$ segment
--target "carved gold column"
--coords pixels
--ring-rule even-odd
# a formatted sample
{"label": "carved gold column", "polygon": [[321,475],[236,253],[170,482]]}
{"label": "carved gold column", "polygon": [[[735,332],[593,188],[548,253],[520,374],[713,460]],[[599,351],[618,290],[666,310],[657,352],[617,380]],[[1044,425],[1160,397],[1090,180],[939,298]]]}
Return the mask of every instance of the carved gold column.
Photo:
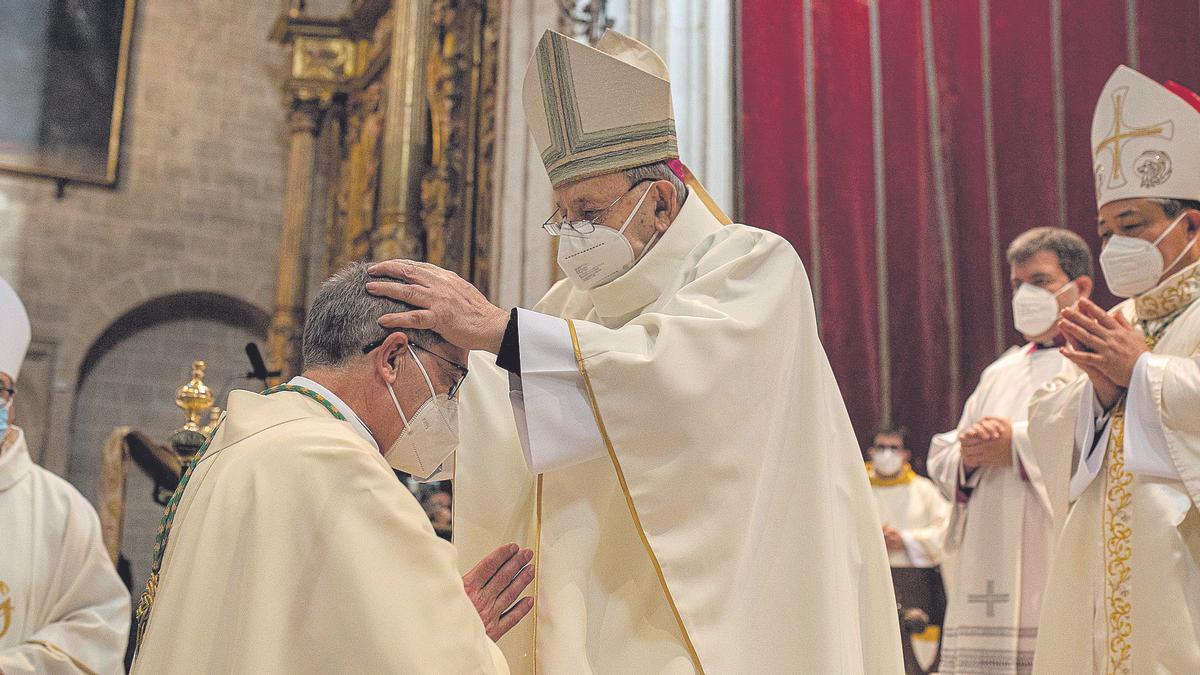
{"label": "carved gold column", "polygon": [[311,220],[317,137],[323,115],[347,81],[355,75],[358,58],[358,45],[344,19],[311,19],[302,14],[303,3],[292,2],[278,21],[270,37],[290,47],[290,71],[284,87],[288,102],[289,150],[285,182],[283,217],[277,254],[278,266],[275,305],[268,337],[268,368],[282,372],[280,379],[269,383],[274,385],[298,373],[300,369],[300,338],[304,320],[305,286],[305,240]]}
{"label": "carved gold column", "polygon": [[387,121],[384,128],[379,196],[378,226],[372,231],[372,256],[377,259],[404,257],[424,257],[419,238],[418,216],[420,207],[419,180],[425,151],[426,95],[424,62],[427,54],[430,34],[430,0],[409,0],[395,6],[386,94]]}
{"label": "carved gold column", "polygon": [[284,380],[298,373],[300,368],[299,338],[303,323],[305,290],[302,266],[304,258],[304,234],[307,229],[311,205],[315,151],[315,134],[319,124],[320,108],[314,101],[298,101],[293,103],[289,116],[289,151],[285,182],[283,217],[277,255],[277,285],[274,310],[268,338],[269,370],[281,370]]}

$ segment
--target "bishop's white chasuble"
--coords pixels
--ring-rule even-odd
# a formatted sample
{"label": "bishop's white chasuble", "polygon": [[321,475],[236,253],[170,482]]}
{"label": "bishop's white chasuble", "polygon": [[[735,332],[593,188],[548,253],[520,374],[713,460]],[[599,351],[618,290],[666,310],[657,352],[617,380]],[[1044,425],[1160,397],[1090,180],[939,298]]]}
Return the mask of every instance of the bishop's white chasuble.
{"label": "bishop's white chasuble", "polygon": [[1149,292],[1117,307],[1146,336],[1153,352],[1140,357],[1126,397],[1110,414],[1097,420],[1095,395],[1086,376],[1073,368],[1034,397],[1031,423],[1041,438],[1036,448],[1059,463],[1058,472],[1065,477],[1071,465],[1062,457],[1078,456],[1067,492],[1055,500],[1059,510],[1072,502],[1055,553],[1045,598],[1034,670],[1040,673],[1200,673],[1200,459],[1200,286],[1200,263],[1179,272]]}
{"label": "bishop's white chasuble", "polygon": [[87,673],[122,674],[130,623],[130,597],[103,545],[99,520],[93,507],[66,481],[31,462],[23,432],[15,428],[16,440],[0,452],[0,671],[5,675]]}
{"label": "bishop's white chasuble", "polygon": [[724,225],[693,191],[662,238],[629,272],[590,292],[560,282],[534,309],[546,317],[521,320],[521,377],[510,400],[510,380],[489,355],[473,354],[460,412],[462,443],[456,460],[455,541],[465,559],[506,540],[536,548],[536,615],[500,642],[516,673],[756,673],[779,672],[893,673],[901,671],[897,614],[878,518],[849,419],[817,334],[811,292],[799,258],[781,237],[743,225]]}
{"label": "bishop's white chasuble", "polygon": [[[943,632],[941,673],[1025,673],[1030,672],[1054,531],[1045,477],[1033,453],[1027,419],[1029,401],[1035,390],[1060,372],[1064,360],[1058,350],[1027,345],[1010,349],[983,372],[979,386],[966,403],[957,429],[933,437],[928,458],[929,474],[954,505],[946,541],[947,562],[942,566],[948,592],[947,614]],[[1004,417],[1012,421],[1012,465],[978,468],[968,476],[962,465],[959,435],[984,416]]]}
{"label": "bishop's white chasuble", "polygon": [[266,396],[236,390],[230,394],[226,415],[210,446],[194,468],[175,513],[144,638],[134,663],[134,673],[508,673],[507,667],[463,589],[453,547],[436,536],[422,508],[398,479],[374,445],[312,398],[288,390]]}

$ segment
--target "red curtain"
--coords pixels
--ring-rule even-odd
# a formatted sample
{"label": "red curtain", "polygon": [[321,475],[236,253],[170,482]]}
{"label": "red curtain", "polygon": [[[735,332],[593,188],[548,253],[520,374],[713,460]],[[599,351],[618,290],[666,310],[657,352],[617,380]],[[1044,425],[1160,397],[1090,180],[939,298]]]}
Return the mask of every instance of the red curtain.
{"label": "red curtain", "polygon": [[[787,236],[806,264],[817,293],[823,339],[862,445],[880,424],[906,425],[920,466],[931,435],[953,427],[983,368],[1021,338],[1012,328],[1005,247],[1018,233],[1040,224],[1067,227],[1081,234],[1098,253],[1089,147],[1092,110],[1103,83],[1118,64],[1126,63],[1161,81],[1172,79],[1200,88],[1200,62],[1191,46],[1200,31],[1200,4],[1194,0],[794,0],[741,0],[743,221]],[[1103,288],[1099,300],[1113,302]]]}

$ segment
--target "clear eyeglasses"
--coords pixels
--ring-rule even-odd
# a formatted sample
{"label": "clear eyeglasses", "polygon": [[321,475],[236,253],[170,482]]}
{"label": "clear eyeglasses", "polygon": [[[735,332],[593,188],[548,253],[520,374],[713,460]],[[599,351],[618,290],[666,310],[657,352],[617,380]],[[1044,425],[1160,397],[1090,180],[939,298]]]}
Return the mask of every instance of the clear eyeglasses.
{"label": "clear eyeglasses", "polygon": [[553,214],[543,222],[542,227],[551,237],[564,236],[585,236],[595,231],[598,222],[624,197],[631,192],[640,184],[653,181],[643,180],[630,186],[630,188],[615,199],[607,206],[595,213],[592,218],[573,221],[569,220],[562,208],[556,209]]}

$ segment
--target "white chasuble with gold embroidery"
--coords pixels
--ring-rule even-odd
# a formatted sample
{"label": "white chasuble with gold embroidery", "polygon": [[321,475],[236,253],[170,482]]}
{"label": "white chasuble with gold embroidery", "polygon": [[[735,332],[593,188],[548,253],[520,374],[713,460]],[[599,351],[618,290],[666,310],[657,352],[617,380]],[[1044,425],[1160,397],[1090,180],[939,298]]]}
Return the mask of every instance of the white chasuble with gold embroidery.
{"label": "white chasuble with gold embroidery", "polygon": [[843,401],[818,337],[810,288],[800,260],[786,240],[743,224],[724,226],[693,190],[661,239],[628,273],[589,292],[561,282],[530,312],[520,312],[521,378],[511,397],[508,376],[489,355],[474,354],[460,410],[462,441],[456,461],[456,544],[465,558],[511,539],[537,549],[536,615],[500,642],[515,672],[574,673],[767,673],[778,672],[899,673],[902,669],[895,603],[878,516]]}
{"label": "white chasuble with gold embroidery", "polygon": [[1079,455],[1068,496],[1058,502],[1073,501],[1055,552],[1046,593],[1035,659],[1035,673],[1200,673],[1200,361],[1200,265],[1193,265],[1168,279],[1157,288],[1117,307],[1154,347],[1139,359],[1126,398],[1109,416],[1096,416],[1094,392],[1085,377],[1064,375],[1033,398],[1031,428],[1041,434],[1040,451],[1057,458]]}

